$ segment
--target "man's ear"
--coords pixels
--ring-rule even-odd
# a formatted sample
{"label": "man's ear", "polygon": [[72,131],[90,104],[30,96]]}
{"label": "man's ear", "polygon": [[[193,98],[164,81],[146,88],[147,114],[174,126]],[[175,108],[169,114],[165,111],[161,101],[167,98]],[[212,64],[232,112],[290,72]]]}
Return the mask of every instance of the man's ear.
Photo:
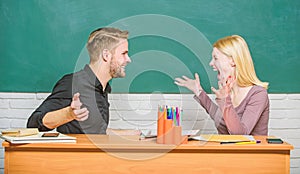
{"label": "man's ear", "polygon": [[103,58],[104,62],[107,62],[111,60],[111,57],[112,55],[108,49],[104,49],[102,52],[102,60]]}

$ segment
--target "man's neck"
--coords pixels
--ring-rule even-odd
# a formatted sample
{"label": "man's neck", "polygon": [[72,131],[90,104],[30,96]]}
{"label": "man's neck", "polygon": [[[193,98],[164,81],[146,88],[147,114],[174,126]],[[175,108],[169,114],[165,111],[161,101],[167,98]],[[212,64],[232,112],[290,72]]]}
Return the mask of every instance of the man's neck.
{"label": "man's neck", "polygon": [[104,91],[108,82],[111,78],[111,77],[108,70],[107,71],[107,67],[106,69],[103,64],[99,64],[95,63],[97,64],[89,64],[90,67],[93,72],[96,76],[100,82],[103,88],[103,92]]}

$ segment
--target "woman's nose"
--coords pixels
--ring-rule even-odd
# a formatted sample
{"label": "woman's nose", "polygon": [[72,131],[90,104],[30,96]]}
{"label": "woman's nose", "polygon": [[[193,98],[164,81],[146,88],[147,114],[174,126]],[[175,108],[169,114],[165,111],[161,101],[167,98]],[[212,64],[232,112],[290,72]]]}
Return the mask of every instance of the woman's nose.
{"label": "woman's nose", "polygon": [[209,64],[211,66],[213,66],[213,59],[212,59]]}

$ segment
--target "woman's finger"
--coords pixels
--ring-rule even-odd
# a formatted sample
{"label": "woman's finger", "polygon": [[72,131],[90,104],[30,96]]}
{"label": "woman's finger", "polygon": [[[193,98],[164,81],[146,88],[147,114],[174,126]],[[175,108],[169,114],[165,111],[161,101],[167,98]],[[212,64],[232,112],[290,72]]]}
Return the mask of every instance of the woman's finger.
{"label": "woman's finger", "polygon": [[191,79],[185,76],[182,76],[183,79],[187,81],[187,80],[191,80]]}

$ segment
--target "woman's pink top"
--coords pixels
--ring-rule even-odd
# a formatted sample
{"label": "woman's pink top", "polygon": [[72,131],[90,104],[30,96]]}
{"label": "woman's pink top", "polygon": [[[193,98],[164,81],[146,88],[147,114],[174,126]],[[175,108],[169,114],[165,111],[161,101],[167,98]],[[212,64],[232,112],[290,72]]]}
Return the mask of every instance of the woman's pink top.
{"label": "woman's pink top", "polygon": [[268,94],[266,89],[260,86],[253,86],[249,91],[247,95],[240,104],[240,105],[234,108],[231,99],[230,95],[224,99],[216,99],[217,104],[216,105],[203,90],[198,97],[195,94],[194,98],[204,107],[206,111],[214,121],[219,134],[228,134],[251,135],[268,135],[269,108],[269,101]]}

